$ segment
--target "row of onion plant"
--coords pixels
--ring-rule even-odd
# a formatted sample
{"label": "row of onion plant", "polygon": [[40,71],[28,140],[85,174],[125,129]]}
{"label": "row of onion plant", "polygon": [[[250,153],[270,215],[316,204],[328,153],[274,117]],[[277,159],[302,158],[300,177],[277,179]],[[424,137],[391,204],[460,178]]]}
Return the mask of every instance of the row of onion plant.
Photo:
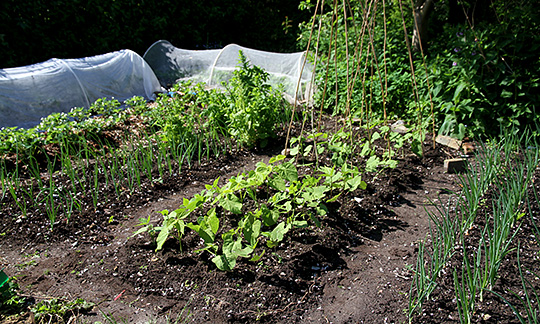
{"label": "row of onion plant", "polygon": [[[514,135],[506,135],[501,141],[493,142],[489,145],[483,145],[473,162],[469,163],[467,172],[459,178],[462,189],[454,203],[437,206],[436,211],[429,214],[435,227],[430,231],[426,240],[420,243],[418,257],[409,299],[409,316],[411,320],[415,314],[429,298],[443,274],[451,273],[453,279],[456,305],[461,323],[471,323],[477,302],[483,300],[486,293],[493,293],[493,288],[499,277],[499,272],[502,262],[510,251],[513,239],[520,229],[521,222],[526,214],[527,208],[531,210],[528,191],[533,179],[533,175],[540,161],[539,152],[532,138],[524,136],[520,138]],[[450,261],[452,257],[460,258],[461,267],[450,269]],[[492,193],[492,205],[487,206],[485,194],[490,189]],[[478,231],[479,239],[472,239],[469,235],[471,231]],[[482,220],[478,218],[479,209],[485,210]]]}
{"label": "row of onion plant", "polygon": [[[0,197],[4,206],[10,198],[19,210],[14,216],[26,216],[31,213],[46,213],[52,228],[61,213],[67,222],[74,211],[90,208],[83,204],[83,197],[91,197],[93,209],[148,185],[179,174],[186,164],[189,168],[194,161],[215,157],[233,148],[254,146],[260,141],[267,141],[279,125],[283,125],[290,117],[289,107],[278,92],[261,84],[245,84],[233,77],[228,88],[229,94],[217,90],[207,91],[200,85],[177,85],[168,96],[163,95],[151,106],[139,98],[126,101],[127,109],[121,109],[119,101],[99,99],[89,110],[77,108],[66,114],[55,114],[46,118],[32,131],[26,132],[16,128],[1,131],[0,139],[11,139],[13,150],[0,159]],[[268,73],[243,61],[240,72],[249,70],[261,75],[258,82],[265,82]],[[15,138],[13,134],[28,136],[35,145],[28,149],[19,149],[18,143],[31,142],[24,138]],[[114,139],[104,136],[105,131],[117,130],[113,133]],[[231,105],[232,100],[236,103],[242,100],[242,105]],[[56,149],[51,154],[51,146]]]}
{"label": "row of onion plant", "polygon": [[[201,136],[191,134],[176,134],[167,141],[163,141],[154,134],[145,134],[141,137],[126,136],[122,141],[131,144],[110,150],[103,142],[92,148],[85,140],[76,153],[71,150],[69,141],[63,141],[59,143],[60,152],[51,157],[45,151],[39,155],[46,161],[40,161],[32,155],[24,165],[17,164],[10,170],[4,161],[0,162],[1,201],[5,202],[9,197],[16,204],[21,216],[27,216],[28,213],[41,212],[46,214],[52,227],[61,213],[68,222],[74,210],[81,210],[88,207],[82,204],[82,197],[91,196],[92,206],[95,210],[101,202],[121,197],[125,193],[131,194],[146,182],[152,183],[180,173],[184,164],[191,165],[194,159],[202,159],[204,154],[218,154],[226,149],[215,146],[210,147],[207,140]],[[115,197],[106,197],[104,194],[111,191],[115,192]]]}

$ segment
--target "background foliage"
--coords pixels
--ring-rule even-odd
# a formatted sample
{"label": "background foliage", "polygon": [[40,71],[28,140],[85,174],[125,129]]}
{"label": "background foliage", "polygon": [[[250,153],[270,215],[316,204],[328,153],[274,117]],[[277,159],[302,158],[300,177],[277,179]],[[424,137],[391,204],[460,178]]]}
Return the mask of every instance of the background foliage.
{"label": "background foliage", "polygon": [[[324,12],[316,17],[315,32],[321,26],[317,80],[322,90],[327,79],[326,93],[319,92],[319,101],[327,110],[339,114],[350,110],[353,116],[363,118],[401,118],[426,126],[433,116],[440,132],[460,138],[474,134],[496,134],[501,127],[516,126],[518,130],[539,122],[537,115],[540,59],[538,54],[540,10],[535,0],[437,0],[429,22],[429,37],[423,60],[420,53],[413,53],[414,77],[411,70],[403,25],[403,15],[409,40],[413,29],[411,2],[394,0],[378,1],[354,0],[347,2],[348,17],[344,19],[343,6],[338,4],[335,18],[333,1],[325,1]],[[210,0],[195,2],[157,0],[25,1],[6,0],[0,3],[0,67],[20,66],[46,60],[52,57],[84,57],[126,48],[132,49],[141,54],[157,39],[167,39],[178,47],[195,49],[214,48],[233,43],[264,50],[283,52],[306,48],[316,1],[252,0]],[[346,104],[347,84],[351,85],[350,105]],[[332,32],[331,26],[336,26],[337,34]]]}
{"label": "background foliage", "polygon": [[[422,57],[421,53],[412,53],[415,74],[413,79],[404,29],[404,19],[409,43],[413,29],[411,2],[394,1],[376,2],[357,0],[345,9],[348,17],[344,19],[343,8],[338,5],[335,16],[332,5],[326,4],[323,14],[319,14],[315,21],[315,30],[321,28],[317,81],[320,89],[327,89],[318,93],[318,101],[325,110],[338,114],[350,111],[353,116],[365,119],[376,118],[402,118],[425,128],[434,116],[439,132],[461,138],[475,134],[491,135],[498,134],[501,127],[517,126],[518,130],[535,125],[538,121],[536,110],[540,101],[539,92],[539,34],[540,10],[534,0],[487,2],[479,0],[459,1],[437,1],[430,19],[428,41]],[[301,24],[300,46],[307,47],[312,21]],[[301,7],[314,13],[315,5],[314,1],[303,1]],[[346,102],[347,83],[350,87],[351,101],[349,107]],[[332,25],[337,29],[337,34],[332,32]]]}
{"label": "background foliage", "polygon": [[126,48],[133,50],[142,55],[151,44],[160,39],[166,39],[179,48],[194,49],[216,48],[232,43],[263,50],[280,51],[295,51],[296,28],[306,14],[298,11],[298,1],[276,0],[253,1],[249,0],[207,0],[203,1],[139,0],[52,0],[48,1],[38,0],[19,1],[15,0],[5,0],[0,2],[0,68],[20,66],[44,61],[52,57],[64,58],[83,57],[105,53]]}

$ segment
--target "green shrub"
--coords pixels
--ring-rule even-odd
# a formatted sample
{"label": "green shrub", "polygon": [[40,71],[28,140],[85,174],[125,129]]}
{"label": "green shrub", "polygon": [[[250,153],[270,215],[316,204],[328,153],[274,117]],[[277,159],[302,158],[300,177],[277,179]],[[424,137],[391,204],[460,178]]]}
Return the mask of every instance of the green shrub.
{"label": "green shrub", "polygon": [[[409,54],[404,37],[403,21],[397,1],[386,4],[384,17],[381,5],[373,9],[370,23],[360,39],[359,35],[365,21],[362,17],[366,11],[363,1],[351,1],[350,9],[355,18],[347,18],[349,37],[345,37],[343,8],[337,8],[338,18],[333,18],[333,10],[327,10],[316,18],[316,28],[321,24],[319,65],[316,70],[316,78],[320,91],[316,96],[317,102],[326,110],[335,114],[351,113],[359,118],[375,120],[385,117],[403,119],[424,127],[434,118],[439,132],[459,138],[476,135],[491,136],[498,133],[501,128],[525,129],[539,123],[535,108],[540,104],[539,89],[540,84],[538,50],[540,46],[538,28],[540,14],[534,1],[493,1],[490,7],[482,8],[482,20],[473,26],[462,24],[449,24],[448,11],[444,4],[439,4],[432,16],[431,37],[425,49],[425,65],[420,53],[413,53],[414,83],[409,60]],[[311,27],[311,22],[301,25],[300,43],[306,46]],[[411,8],[403,7],[409,38],[412,34]],[[310,1],[301,3],[302,8],[314,8]],[[333,26],[337,32],[337,36],[331,38]],[[348,103],[347,98],[348,85],[351,97]],[[430,111],[433,103],[433,116]]]}
{"label": "green shrub", "polygon": [[442,123],[441,132],[460,137],[473,134],[496,135],[501,128],[514,127],[516,129],[524,129],[528,126],[532,126],[539,121],[535,111],[540,102],[540,79],[538,73],[540,66],[537,52],[540,45],[540,35],[530,29],[532,25],[526,26],[515,21],[511,28],[504,24],[479,24],[474,30],[463,25],[445,26],[443,34],[433,45],[433,52],[437,54],[429,58],[430,70],[434,85],[433,96]]}
{"label": "green shrub", "polygon": [[280,91],[274,89],[267,83],[269,74],[261,68],[256,66],[251,66],[242,52],[240,50],[240,68],[234,71],[234,76],[226,86],[227,94],[226,101],[228,105],[226,112],[228,121],[227,121],[230,134],[242,146],[253,147],[260,141],[261,145],[265,146],[269,138],[275,137],[275,130],[277,125],[284,121],[285,102]]}

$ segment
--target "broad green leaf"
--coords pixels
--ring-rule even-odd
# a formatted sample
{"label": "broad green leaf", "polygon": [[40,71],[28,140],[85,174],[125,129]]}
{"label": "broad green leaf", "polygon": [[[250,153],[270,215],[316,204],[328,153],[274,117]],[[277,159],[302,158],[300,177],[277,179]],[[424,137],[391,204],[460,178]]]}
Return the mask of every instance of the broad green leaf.
{"label": "broad green leaf", "polygon": [[447,114],[443,123],[439,129],[439,133],[443,135],[450,135],[453,130],[457,122],[456,119],[455,115],[451,114]]}
{"label": "broad green leaf", "polygon": [[272,157],[269,161],[269,163],[272,164],[283,160],[287,157],[284,155],[278,155],[274,157]]}
{"label": "broad green leaf", "polygon": [[224,250],[225,253],[235,254],[235,251],[239,251],[242,247],[242,242],[241,244],[242,239],[243,238],[239,237],[235,240],[234,240],[231,246],[230,250]]}
{"label": "broad green leaf", "polygon": [[302,194],[302,198],[304,198],[307,203],[311,202],[315,202],[319,201],[325,197],[326,192],[330,190],[331,189],[327,186],[318,186],[314,187],[307,187],[303,193]]}
{"label": "broad green leaf", "polygon": [[184,199],[184,203],[185,209],[189,212],[183,216],[185,216],[196,209],[201,205],[203,204],[205,200],[204,196],[200,195],[201,194],[196,194],[195,196],[186,203],[186,199]]}
{"label": "broad green leaf", "polygon": [[269,240],[266,242],[267,246],[267,247],[272,248],[273,248],[279,245],[279,242],[277,242]]}
{"label": "broad green leaf", "polygon": [[460,95],[462,91],[467,85],[465,82],[461,82],[457,87],[454,93],[453,99],[451,99],[455,102],[460,99]]}
{"label": "broad green leaf", "polygon": [[257,243],[258,238],[260,234],[261,225],[262,225],[260,220],[255,220],[254,216],[255,215],[251,214],[245,218],[242,225],[243,225],[243,229],[244,237],[248,242],[251,246],[255,246]]}
{"label": "broad green leaf", "polygon": [[334,172],[336,173],[330,176],[327,176],[324,182],[325,184],[330,185],[333,187],[338,187],[342,184],[343,176],[342,172],[341,171]]}
{"label": "broad green leaf", "polygon": [[[143,226],[142,228],[138,229],[132,236],[133,237],[139,234],[149,231],[150,228],[154,228],[153,227],[152,225],[149,225],[151,220],[151,216],[149,214],[148,218],[140,218],[139,220],[139,224],[136,225],[138,226]],[[142,225],[147,225],[145,226]]]}
{"label": "broad green leaf", "polygon": [[325,197],[326,193],[326,192],[330,190],[327,186],[315,186],[317,187],[313,187],[313,196],[317,198],[319,200]]}
{"label": "broad green leaf", "polygon": [[190,200],[184,197],[183,200],[183,206],[186,207],[189,205],[190,201]]}
{"label": "broad green leaf", "polygon": [[371,137],[371,143],[372,143],[381,138],[381,136],[379,132],[374,132]]}
{"label": "broad green leaf", "polygon": [[281,176],[284,180],[293,182],[298,180],[298,172],[295,165],[293,163],[289,162],[285,162],[278,167],[277,166],[275,171]]}
{"label": "broad green leaf", "polygon": [[264,203],[261,207],[261,217],[263,221],[265,226],[272,226],[272,225],[276,224],[279,214],[277,211],[269,209]]}
{"label": "broad green leaf", "polygon": [[270,234],[270,240],[276,243],[278,243],[282,241],[284,237],[285,234],[290,230],[291,226],[290,224],[285,224],[285,222],[280,222],[274,229]]}
{"label": "broad green leaf", "polygon": [[464,124],[459,122],[458,127],[456,134],[455,133],[456,138],[460,140],[464,138],[465,136],[466,129]]}
{"label": "broad green leaf", "polygon": [[331,177],[335,172],[335,168],[333,167],[321,166],[320,168],[319,166],[319,171],[323,172],[324,173],[320,175],[322,176]]}
{"label": "broad green leaf", "polygon": [[308,136],[308,139],[312,139],[322,136],[323,139],[325,139],[329,136],[325,133],[320,132],[318,133],[312,134]]}
{"label": "broad green leaf", "polygon": [[278,192],[272,196],[269,200],[272,204],[276,205],[280,202],[288,199],[288,197],[287,193],[283,191],[284,192]]}
{"label": "broad green leaf", "polygon": [[212,257],[212,262],[216,265],[219,270],[226,271],[230,271],[235,267],[236,263],[236,257],[232,257],[232,256],[227,257],[226,255],[218,255],[213,258]]}
{"label": "broad green leaf", "polygon": [[164,216],[164,219],[168,217],[172,217],[170,216],[176,217],[172,215],[176,215],[176,211],[174,211],[170,213],[169,212],[168,210],[165,210],[158,212]]}
{"label": "broad green leaf", "polygon": [[197,225],[190,223],[186,225],[188,227],[197,232],[205,242],[207,244],[214,243],[216,234],[218,230],[219,226],[219,220],[216,215],[215,208],[212,208],[205,217],[199,219],[199,225]]}
{"label": "broad green leaf", "polygon": [[179,219],[178,219],[174,222],[173,223],[174,227],[176,228],[179,234],[179,236],[183,236],[185,231],[185,224],[183,220]]}
{"label": "broad green leaf", "polygon": [[315,224],[319,229],[322,225],[317,217],[313,214],[312,215],[311,213],[310,218]]}
{"label": "broad green leaf", "polygon": [[208,217],[208,223],[210,226],[210,228],[214,234],[216,234],[219,228],[219,220],[216,214],[215,208],[213,208],[207,213]]}
{"label": "broad green leaf", "polygon": [[255,190],[254,190],[251,188],[246,188],[246,192],[251,199],[255,201],[257,201],[257,199],[256,195]]}
{"label": "broad green leaf", "polygon": [[265,254],[265,250],[264,249],[260,255],[255,255],[248,261],[255,262],[259,261],[264,254]]}
{"label": "broad green leaf", "polygon": [[420,157],[424,156],[423,155],[423,151],[422,142],[417,139],[413,139],[412,143],[411,144],[411,149],[413,153]]}
{"label": "broad green leaf", "polygon": [[[239,257],[248,258],[249,258],[254,249],[250,246],[247,246],[243,248],[239,248],[233,251],[235,256]],[[239,238],[238,242],[241,244],[241,239]]]}
{"label": "broad green leaf", "polygon": [[308,227],[308,222],[304,220],[297,220],[292,222],[292,225],[297,228],[304,228]]}
{"label": "broad green leaf", "polygon": [[287,189],[286,184],[284,179],[277,175],[269,179],[268,184],[268,185],[273,188],[280,191],[284,191]]}
{"label": "broad green leaf", "polygon": [[310,145],[307,146],[304,150],[303,154],[304,156],[308,156],[310,153],[313,147],[314,146],[310,144]]}
{"label": "broad green leaf", "polygon": [[504,98],[511,98],[513,95],[513,93],[507,90],[503,89],[501,93],[501,97]]}
{"label": "broad green leaf", "polygon": [[320,181],[320,177],[315,177],[308,175],[306,175],[303,180],[302,182],[302,186],[303,188],[308,187],[312,187],[316,186],[319,182]]}
{"label": "broad green leaf", "polygon": [[292,205],[291,201],[286,201],[282,206],[281,208],[287,213],[291,211],[292,209]]}
{"label": "broad green leaf", "polygon": [[333,197],[327,200],[326,202],[328,202],[328,203],[336,201],[342,193],[341,191],[340,193],[339,193]]}
{"label": "broad green leaf", "polygon": [[[397,167],[398,163],[398,161],[397,160],[389,159],[383,162],[388,168],[392,168],[392,169]],[[361,189],[365,190],[365,188],[363,188]],[[367,188],[367,185],[366,186]]]}
{"label": "broad green leaf", "polygon": [[365,190],[367,188],[367,184],[363,181],[362,182],[362,178],[359,174],[351,179],[347,180],[346,184],[346,189],[350,190],[348,191],[353,191],[359,188],[360,188],[363,190]]}
{"label": "broad green leaf", "polygon": [[[288,196],[293,197],[291,196],[295,196],[300,189],[301,183],[299,182],[293,182],[289,184],[288,191]],[[289,199],[289,197],[285,198],[288,199]]]}
{"label": "broad green leaf", "polygon": [[131,237],[137,236],[137,235],[142,233],[147,232],[150,227],[151,226],[145,226],[139,229],[135,232],[134,233]]}
{"label": "broad green leaf", "polygon": [[225,209],[233,213],[234,214],[241,214],[242,204],[237,196],[233,194],[228,194],[228,195],[224,197],[219,201],[219,205]]}
{"label": "broad green leaf", "polygon": [[198,233],[199,231],[200,233],[200,228],[201,226],[197,224],[191,223],[192,222],[188,223],[187,222],[186,227],[187,227]]}
{"label": "broad green leaf", "polygon": [[327,205],[325,205],[321,203],[316,209],[317,213],[317,215],[322,216],[324,216],[328,214],[328,210],[326,206]]}
{"label": "broad green leaf", "polygon": [[230,252],[233,248],[234,241],[233,238],[235,233],[236,232],[232,229],[227,232],[222,234],[223,244],[222,249],[224,252],[225,253],[230,253]]}
{"label": "broad green leaf", "polygon": [[170,218],[170,222],[165,221],[156,239],[157,244],[156,251],[156,252],[162,249],[162,247],[167,239],[169,235],[170,229],[171,229],[173,225],[171,221],[173,220],[171,219]]}
{"label": "broad green leaf", "polygon": [[255,177],[258,181],[258,185],[264,183],[269,174],[272,172],[272,167],[265,165],[267,164],[262,163],[261,165],[258,165],[255,171]]}
{"label": "broad green leaf", "polygon": [[442,90],[443,84],[439,82],[438,81],[432,91],[432,93],[433,97],[437,97],[441,90]]}
{"label": "broad green leaf", "polygon": [[368,172],[375,172],[377,169],[380,163],[380,158],[374,155],[373,154],[366,162],[366,166],[365,170]]}
{"label": "broad green leaf", "polygon": [[363,145],[362,150],[360,154],[362,156],[366,156],[370,153],[371,149],[370,148],[370,144],[369,142],[365,142]]}

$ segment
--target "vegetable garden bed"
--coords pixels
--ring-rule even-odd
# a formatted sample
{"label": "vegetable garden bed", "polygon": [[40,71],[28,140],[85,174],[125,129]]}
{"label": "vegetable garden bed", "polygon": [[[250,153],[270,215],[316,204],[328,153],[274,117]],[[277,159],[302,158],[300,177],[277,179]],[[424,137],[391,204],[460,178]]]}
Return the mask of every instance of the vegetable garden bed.
{"label": "vegetable garden bed", "polygon": [[[7,217],[1,228],[5,262],[21,288],[21,294],[36,302],[53,297],[69,300],[79,297],[98,305],[79,319],[89,321],[111,319],[118,321],[140,322],[170,318],[173,322],[182,312],[181,319],[197,322],[250,322],[258,319],[264,322],[295,322],[331,319],[335,322],[344,322],[349,318],[372,320],[383,318],[404,320],[411,273],[405,266],[414,264],[415,242],[423,236],[427,228],[427,221],[423,209],[428,203],[426,196],[436,199],[436,194],[451,188],[452,175],[443,174],[442,161],[445,155],[440,148],[427,151],[423,159],[404,151],[397,168],[364,174],[367,189],[346,190],[332,202],[326,203],[327,215],[319,216],[320,228],[310,220],[305,229],[302,224],[290,230],[275,247],[269,248],[265,237],[261,237],[256,255],[264,254],[255,262],[240,257],[232,271],[219,271],[209,252],[194,252],[205,247],[197,232],[186,230],[181,251],[177,240],[172,237],[165,241],[162,250],[156,253],[156,244],[149,235],[132,236],[142,218],[157,226],[163,217],[158,211],[177,209],[185,198],[189,199],[219,178],[217,185],[222,186],[233,176],[256,169],[256,164],[262,161],[269,166],[269,159],[280,154],[284,138],[277,138],[273,146],[255,150],[240,150],[215,158],[203,159],[175,176],[166,177],[160,182],[142,181],[140,188],[119,198],[73,214],[68,221],[60,216],[52,229],[45,213],[38,215],[30,213],[25,217]],[[239,217],[218,206],[220,225],[217,237],[229,228],[234,227]],[[15,215],[16,204],[8,198],[2,213]],[[298,168],[300,174],[307,173],[315,167],[314,161],[307,158],[302,164],[311,165]],[[330,132],[337,126],[328,117],[322,130]],[[269,197],[273,189],[260,189],[259,197]],[[241,212],[254,210],[254,202],[246,202]],[[333,299],[342,300],[347,296],[352,300],[339,306]],[[92,197],[86,196],[80,202],[92,206]],[[319,161],[331,161],[331,155],[320,155]],[[358,307],[358,301],[365,297],[366,308]],[[104,195],[114,196],[114,189],[110,188]]]}
{"label": "vegetable garden bed", "polygon": [[[36,322],[161,322],[232,323],[261,321],[266,323],[429,322],[515,322],[534,318],[536,281],[535,266],[538,232],[534,222],[538,207],[536,196],[538,155],[533,144],[524,152],[516,142],[504,145],[500,156],[497,144],[483,148],[477,168],[462,176],[444,173],[443,161],[460,153],[432,143],[430,135],[410,147],[411,136],[394,133],[383,123],[366,127],[321,114],[313,128],[307,120],[292,118],[286,106],[268,106],[272,94],[245,84],[231,90],[237,107],[250,108],[251,100],[267,108],[254,118],[252,110],[226,112],[228,96],[198,88],[197,93],[182,88],[150,105],[133,98],[124,111],[113,101],[99,101],[87,112],[75,110],[68,116],[53,116],[43,121],[39,133],[5,129],[2,162],[0,243],[2,268],[11,277],[10,298],[3,300],[2,317],[4,322],[21,322],[33,317]],[[491,248],[487,237],[497,231],[478,230],[495,221],[475,216],[499,214],[512,202],[500,250]],[[465,251],[479,251],[473,269],[495,269],[470,275]],[[482,254],[483,250],[494,251],[498,261]],[[517,189],[518,200],[502,194]],[[281,151],[287,142],[290,150]]]}

